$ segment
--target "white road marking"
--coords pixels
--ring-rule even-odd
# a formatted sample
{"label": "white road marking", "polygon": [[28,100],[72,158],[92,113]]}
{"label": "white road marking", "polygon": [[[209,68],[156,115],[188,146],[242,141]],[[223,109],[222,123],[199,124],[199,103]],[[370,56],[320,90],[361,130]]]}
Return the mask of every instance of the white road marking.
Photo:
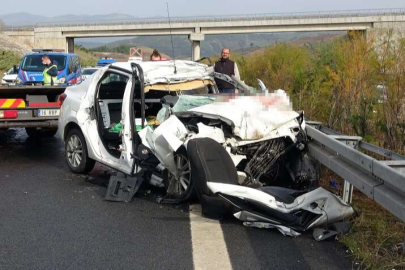
{"label": "white road marking", "polygon": [[190,205],[190,222],[192,242],[193,256],[194,269],[198,270],[203,269],[222,269],[220,270],[232,269],[230,260],[223,234],[221,226],[219,221],[203,217],[201,211],[201,206],[197,204],[193,205]]}

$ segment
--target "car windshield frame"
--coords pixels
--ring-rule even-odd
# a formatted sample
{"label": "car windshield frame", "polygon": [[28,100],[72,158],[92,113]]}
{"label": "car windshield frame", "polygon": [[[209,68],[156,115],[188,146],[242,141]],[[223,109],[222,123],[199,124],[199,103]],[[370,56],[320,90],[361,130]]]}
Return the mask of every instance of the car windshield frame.
{"label": "car windshield frame", "polygon": [[[43,72],[43,71],[46,67],[46,66],[42,64],[42,62],[41,57],[42,59],[43,54],[32,54],[24,57],[21,67],[22,71],[35,72]],[[58,71],[62,71],[66,68],[67,56],[65,55],[54,55],[48,54],[49,58],[53,61],[57,61],[57,67]],[[32,63],[33,59],[36,62]]]}
{"label": "car windshield frame", "polygon": [[17,75],[18,73],[18,68],[16,73],[15,71],[14,73],[14,68],[10,68],[6,73],[6,75]]}

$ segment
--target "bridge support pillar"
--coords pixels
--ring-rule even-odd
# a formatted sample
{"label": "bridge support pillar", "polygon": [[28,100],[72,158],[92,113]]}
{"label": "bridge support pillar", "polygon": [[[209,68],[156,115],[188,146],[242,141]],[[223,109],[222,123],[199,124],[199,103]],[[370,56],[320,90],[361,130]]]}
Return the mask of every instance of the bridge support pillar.
{"label": "bridge support pillar", "polygon": [[74,53],[74,38],[66,38],[66,52],[69,53]]}
{"label": "bridge support pillar", "polygon": [[198,33],[193,33],[189,35],[189,40],[191,41],[192,45],[192,51],[191,56],[192,54],[192,60],[195,61],[199,59],[200,59],[200,43],[203,39],[204,41],[204,34]]}

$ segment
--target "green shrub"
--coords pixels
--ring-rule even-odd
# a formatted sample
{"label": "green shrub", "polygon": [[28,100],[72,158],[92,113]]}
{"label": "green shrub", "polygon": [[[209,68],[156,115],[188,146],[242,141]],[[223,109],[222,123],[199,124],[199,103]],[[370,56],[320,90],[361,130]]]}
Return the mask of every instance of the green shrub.
{"label": "green shrub", "polygon": [[1,50],[0,48],[0,68],[1,74],[11,68],[15,65],[19,66],[21,59],[21,57],[17,54],[11,51],[5,50]]}

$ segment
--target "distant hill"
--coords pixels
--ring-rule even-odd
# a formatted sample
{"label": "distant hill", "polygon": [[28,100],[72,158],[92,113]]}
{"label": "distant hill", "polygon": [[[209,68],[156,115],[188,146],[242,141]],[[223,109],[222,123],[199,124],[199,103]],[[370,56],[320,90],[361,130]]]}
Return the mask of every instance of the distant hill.
{"label": "distant hill", "polygon": [[[128,61],[129,55],[129,50],[128,48],[128,52],[93,52],[93,54],[99,58],[103,58],[105,57],[112,58],[118,61],[122,61],[124,62]],[[152,55],[153,49],[152,48],[141,46],[142,51],[143,55],[143,60],[149,60],[150,58],[151,53]],[[161,53],[162,56],[167,58],[169,59],[171,58],[167,55],[163,53]]]}
{"label": "distant hill", "polygon": [[75,44],[81,45],[82,46],[88,49],[96,48],[97,47],[102,46],[106,43],[100,42],[87,41],[87,38],[85,42],[83,38],[82,40],[75,40]]}
{"label": "distant hill", "polygon": [[2,19],[6,25],[12,25],[16,26],[23,25],[34,25],[38,23],[66,22],[75,22],[98,21],[108,21],[121,20],[138,19],[135,17],[130,15],[114,13],[112,14],[90,15],[82,15],[68,14],[59,16],[51,17],[44,16],[27,13],[14,13],[10,14],[0,15],[0,19]]}
{"label": "distant hill", "polygon": [[49,18],[44,16],[31,14],[29,13],[12,13],[14,14],[10,14],[0,15],[0,17],[6,25],[16,25],[33,24],[45,21]]}
{"label": "distant hill", "polygon": [[[254,50],[274,44],[276,42],[293,42],[302,38],[306,38],[310,40],[312,38],[318,38],[326,34],[330,34],[330,32],[292,32],[288,33],[268,33],[246,34],[209,35],[205,35],[205,40],[201,42],[201,56],[208,56],[219,55],[222,48],[225,47],[229,47],[232,51],[241,52],[243,54],[248,53],[249,50]],[[140,36],[134,38],[111,42],[99,47],[91,47],[91,50],[96,51],[100,51],[119,52],[124,53],[128,52],[130,47],[137,46],[142,46],[157,49],[173,58],[173,53],[170,36]],[[173,36],[173,41],[175,52],[177,58],[189,58],[191,55],[191,44],[187,37],[188,36]],[[85,43],[81,44],[86,47]]]}
{"label": "distant hill", "polygon": [[292,43],[296,45],[300,45],[313,44],[313,45],[321,43],[325,43],[330,42],[338,38],[340,38],[346,35],[346,32],[341,32],[337,33],[332,33],[326,34],[310,37],[302,37],[292,42]]}
{"label": "distant hill", "polygon": [[[136,17],[131,15],[118,13],[91,15],[85,14],[83,15],[69,14],[57,16],[52,17],[32,14],[30,13],[22,12],[20,13],[16,13],[6,14],[0,15],[0,19],[2,19],[6,25],[20,26],[25,25],[34,25],[38,23],[53,23],[74,22],[76,23],[94,21],[119,21],[143,19],[145,18]],[[146,19],[161,19],[163,16],[147,17]]]}
{"label": "distant hill", "polygon": [[[327,43],[339,38],[343,37],[345,34],[345,32],[340,32],[338,33],[326,34],[314,36],[304,37],[299,38],[294,40],[290,42],[291,44],[299,46],[305,46],[310,44],[312,45],[316,45],[322,43]],[[259,47],[253,46],[255,47],[243,48],[233,52],[242,55],[247,55],[247,56],[263,52],[266,49],[263,47]]]}

